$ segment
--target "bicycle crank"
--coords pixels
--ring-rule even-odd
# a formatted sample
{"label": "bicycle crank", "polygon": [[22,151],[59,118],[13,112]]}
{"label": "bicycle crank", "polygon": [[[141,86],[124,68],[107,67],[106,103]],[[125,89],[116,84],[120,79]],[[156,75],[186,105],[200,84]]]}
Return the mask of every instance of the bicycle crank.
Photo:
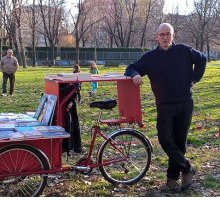
{"label": "bicycle crank", "polygon": [[[73,168],[73,170],[75,170],[77,172],[84,174],[88,174],[92,172],[93,168],[92,168],[88,166],[86,166],[86,162],[87,158],[81,158],[76,164]],[[92,164],[93,164],[93,162],[91,159],[89,165]]]}

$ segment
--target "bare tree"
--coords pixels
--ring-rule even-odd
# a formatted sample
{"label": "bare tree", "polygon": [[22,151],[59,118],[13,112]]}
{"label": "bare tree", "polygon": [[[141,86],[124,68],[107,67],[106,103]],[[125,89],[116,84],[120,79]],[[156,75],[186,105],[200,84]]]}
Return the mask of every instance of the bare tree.
{"label": "bare tree", "polygon": [[50,59],[52,62],[48,64],[50,65],[54,65],[55,63],[55,47],[56,47],[58,43],[58,39],[60,27],[62,21],[62,17],[64,10],[63,8],[64,2],[63,0],[39,0],[39,6],[40,8],[41,16],[43,23],[43,31],[38,30],[40,31],[39,32],[45,36],[50,46],[52,55]]}
{"label": "bare tree", "polygon": [[2,58],[2,53],[3,39],[3,14],[2,7],[2,3],[0,3],[0,61]]}
{"label": "bare tree", "polygon": [[0,2],[2,11],[3,19],[3,24],[7,34],[9,40],[9,44],[10,48],[15,48],[17,56],[19,63],[21,60],[21,58],[18,44],[16,36],[16,30],[17,28],[15,22],[13,13],[13,9],[14,9],[12,1],[5,0],[1,0]]}
{"label": "bare tree", "polygon": [[150,15],[152,11],[152,8],[156,5],[157,0],[142,0],[139,5],[140,21],[139,19],[140,23],[140,47],[145,47],[146,43],[147,28],[148,26],[149,20],[151,16]]}
{"label": "bare tree", "polygon": [[36,23],[37,25],[36,18],[36,1],[34,0],[32,2],[32,8],[31,6],[32,13],[31,22],[30,20],[30,25],[32,32],[32,64],[34,68],[36,65],[36,47],[35,49],[36,45]]}
{"label": "bare tree", "polygon": [[21,25],[22,18],[22,14],[24,11],[24,6],[25,0],[12,0],[13,11],[12,13],[16,28],[17,29],[18,39],[20,47],[22,62],[24,68],[28,67],[27,66],[26,58],[25,53],[24,44],[23,46],[22,29],[22,23]]}
{"label": "bare tree", "polygon": [[105,18],[104,23],[101,28],[106,32],[108,36],[109,46],[111,47],[115,46],[120,47],[130,47],[139,46],[143,47],[147,45],[148,41],[153,40],[152,36],[154,31],[160,20],[163,12],[164,0],[119,0],[121,1],[113,0],[109,0],[108,6],[102,8],[101,13],[105,13]]}
{"label": "bare tree", "polygon": [[[118,0],[113,0],[113,7],[112,13],[109,19],[113,18],[112,22],[114,23],[113,25],[113,30],[115,30],[108,33],[113,33],[114,40],[117,46],[125,47],[129,47],[131,42],[131,36],[132,38],[134,31],[135,33],[134,24],[136,15],[135,14],[137,11],[137,0],[122,0],[116,1]],[[108,25],[112,24],[109,22],[107,22]],[[112,28],[109,27],[109,30],[112,30]]]}
{"label": "bare tree", "polygon": [[219,0],[199,0],[201,1],[196,1],[194,2],[195,8],[195,12],[190,15],[188,21],[188,32],[190,35],[191,41],[194,43],[195,47],[201,51],[204,51],[205,47],[207,47],[209,52],[209,50],[210,42],[216,37],[216,33],[218,33],[218,31],[214,31],[215,28],[218,23],[219,17]]}
{"label": "bare tree", "polygon": [[97,15],[95,15],[92,17],[91,17],[95,12],[94,13],[95,6],[94,1],[88,1],[90,0],[85,1],[81,0],[78,0],[77,7],[78,11],[76,15],[70,14],[72,18],[74,26],[74,31],[73,31],[75,38],[76,48],[77,52],[76,63],[79,63],[79,55],[80,43],[84,41],[85,43],[85,34],[89,31],[90,31],[93,26],[101,21],[103,18]]}

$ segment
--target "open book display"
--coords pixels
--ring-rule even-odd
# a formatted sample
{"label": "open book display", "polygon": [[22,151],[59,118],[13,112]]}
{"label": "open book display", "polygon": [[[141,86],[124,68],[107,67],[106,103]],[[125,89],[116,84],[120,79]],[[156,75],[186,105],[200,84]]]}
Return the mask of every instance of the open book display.
{"label": "open book display", "polygon": [[45,125],[41,122],[40,122],[35,118],[30,116],[30,115],[25,114],[21,114],[9,113],[11,114],[4,113],[0,113],[0,131],[5,130],[12,130],[16,127],[23,126],[34,126]]}
{"label": "open book display", "polygon": [[36,126],[34,127],[15,127],[14,130],[5,130],[0,131],[0,141],[5,140],[13,140],[11,141],[19,140],[43,138],[66,138],[70,137],[70,134],[66,132],[64,128],[59,126]]}
{"label": "open book display", "polygon": [[37,108],[35,113],[31,112],[27,112],[26,114],[4,113],[0,113],[0,130],[10,130],[16,126],[20,126],[24,127],[25,126],[40,126],[45,125],[47,126],[52,124],[54,114],[57,100],[57,96],[53,95],[43,94],[43,95]]}
{"label": "open book display", "polygon": [[64,128],[59,126],[51,126],[53,119],[54,114],[57,100],[57,96],[53,95],[49,95],[45,93],[42,97],[38,106],[35,113],[31,112],[29,115],[28,111],[26,114],[4,113],[0,113],[0,140],[22,140],[34,138],[68,138],[70,135],[66,132]]}

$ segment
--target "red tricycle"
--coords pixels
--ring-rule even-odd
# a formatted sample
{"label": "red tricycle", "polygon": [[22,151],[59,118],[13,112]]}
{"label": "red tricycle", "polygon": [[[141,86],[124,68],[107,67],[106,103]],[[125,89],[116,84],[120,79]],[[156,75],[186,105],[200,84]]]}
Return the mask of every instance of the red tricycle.
{"label": "red tricycle", "polygon": [[[150,166],[152,147],[151,143],[145,135],[139,131],[131,128],[120,128],[107,135],[100,129],[100,124],[106,124],[110,125],[126,123],[135,123],[142,124],[140,98],[140,90],[139,86],[135,86],[129,78],[125,77],[110,78],[102,77],[94,77],[92,81],[113,81],[117,82],[118,100],[95,101],[91,103],[90,107],[100,109],[97,119],[93,127],[90,147],[86,157],[85,157],[72,166],[62,165],[62,142],[63,138],[55,137],[51,138],[31,139],[23,141],[5,141],[0,143],[0,196],[39,196],[43,191],[47,183],[48,175],[66,171],[71,171],[75,170],[84,174],[91,172],[93,168],[98,168],[105,179],[113,184],[125,184],[130,185],[135,183],[143,178],[147,172]],[[65,127],[66,123],[63,117],[68,99],[72,95],[63,96],[59,88],[64,84],[70,84],[76,82],[90,81],[92,80],[75,80],[65,78],[61,79],[53,76],[53,78],[47,76],[46,83],[45,92],[57,95],[58,99],[54,119],[55,123]],[[102,119],[102,111],[112,109],[118,105],[120,117],[119,119]],[[97,136],[101,136],[103,141],[98,149],[95,160],[92,157]],[[137,98],[130,100],[130,95],[132,91]],[[72,89],[71,93],[76,92]]]}

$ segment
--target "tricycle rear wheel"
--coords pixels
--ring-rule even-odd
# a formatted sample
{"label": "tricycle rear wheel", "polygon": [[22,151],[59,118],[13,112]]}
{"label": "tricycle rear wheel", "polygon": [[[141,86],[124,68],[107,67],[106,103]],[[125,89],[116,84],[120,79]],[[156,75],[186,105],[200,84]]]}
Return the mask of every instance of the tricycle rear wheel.
{"label": "tricycle rear wheel", "polygon": [[[31,146],[20,144],[12,145],[6,146],[0,149],[0,176],[2,176],[0,179],[0,196],[11,197],[22,197],[39,196],[43,191],[47,183],[47,175],[31,174],[32,173],[49,169],[49,164],[47,160],[43,154],[37,149]],[[27,173],[30,175],[17,175],[15,174]]]}

